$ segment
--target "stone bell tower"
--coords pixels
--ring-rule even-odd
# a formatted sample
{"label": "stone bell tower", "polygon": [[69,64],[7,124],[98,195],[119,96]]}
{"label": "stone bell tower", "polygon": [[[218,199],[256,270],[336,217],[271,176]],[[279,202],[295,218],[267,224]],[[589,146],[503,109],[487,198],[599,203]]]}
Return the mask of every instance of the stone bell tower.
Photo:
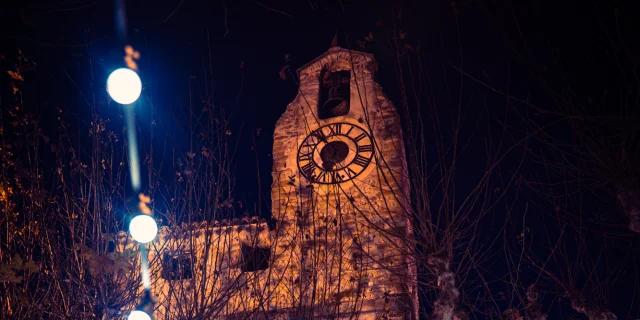
{"label": "stone bell tower", "polygon": [[400,119],[395,108],[374,80],[375,62],[372,55],[332,46],[328,51],[298,70],[300,85],[298,93],[277,123],[274,135],[273,159],[272,212],[277,225],[273,231],[272,270],[280,281],[274,297],[279,309],[286,308],[295,318],[356,319],[417,319],[417,302],[415,265],[412,260],[413,237],[409,219],[409,186]]}

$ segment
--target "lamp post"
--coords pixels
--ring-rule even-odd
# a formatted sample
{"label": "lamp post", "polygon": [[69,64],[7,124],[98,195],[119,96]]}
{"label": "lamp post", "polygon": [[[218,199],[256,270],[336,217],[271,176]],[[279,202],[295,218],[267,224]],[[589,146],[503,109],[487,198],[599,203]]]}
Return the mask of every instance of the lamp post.
{"label": "lamp post", "polygon": [[129,314],[127,320],[153,320],[151,315],[153,310],[153,300],[151,294],[149,290],[145,290],[143,298],[141,302],[136,309]]}
{"label": "lamp post", "polygon": [[[135,60],[139,60],[140,54],[129,45],[125,45],[124,49],[125,53],[124,61],[127,67],[114,70],[107,79],[107,92],[114,101],[124,106],[127,130],[127,140],[129,147],[128,157],[132,188],[135,194],[141,190],[139,162],[135,122],[134,105],[141,95],[142,85]],[[148,258],[145,245],[153,240],[157,236],[158,226],[152,216],[152,212],[147,206],[150,200],[140,192],[139,197],[139,213],[130,221],[129,228],[130,235],[139,243],[141,262],[141,274],[144,292],[141,302],[128,316],[128,320],[152,320],[154,302],[151,294]],[[118,36],[123,44],[127,43],[126,11],[125,0],[115,0],[115,23]]]}
{"label": "lamp post", "polygon": [[[129,148],[128,156],[132,187],[134,192],[140,192],[140,175],[137,142],[137,138],[135,132],[135,115],[133,111],[133,104],[137,101],[141,94],[142,88],[141,80],[136,71],[130,68],[120,68],[113,71],[107,79],[107,91],[112,100],[124,106],[127,128],[127,137]],[[139,306],[129,314],[128,320],[152,320],[153,306],[153,301],[150,288],[150,278],[148,260],[145,244],[151,242],[156,236],[158,231],[158,227],[156,222],[151,215],[151,210],[147,207],[143,196],[140,194],[140,203],[139,208],[142,212],[133,217],[129,224],[129,231],[131,235],[139,244],[141,259],[141,275],[144,288],[144,295]],[[135,64],[128,65],[135,69]]]}

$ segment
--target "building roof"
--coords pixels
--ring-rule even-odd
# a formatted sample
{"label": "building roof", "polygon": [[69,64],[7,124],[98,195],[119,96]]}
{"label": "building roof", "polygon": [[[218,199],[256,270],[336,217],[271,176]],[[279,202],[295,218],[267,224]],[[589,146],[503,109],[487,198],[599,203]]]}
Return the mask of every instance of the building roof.
{"label": "building roof", "polygon": [[308,68],[315,65],[320,61],[321,61],[326,57],[330,55],[334,55],[341,52],[349,54],[353,56],[359,56],[368,58],[373,60],[373,54],[368,53],[359,51],[342,48],[338,46],[334,46],[336,47],[332,47],[327,51],[322,54],[304,65],[297,69],[297,73],[298,75],[303,71]]}
{"label": "building roof", "polygon": [[[187,223],[183,223],[179,225],[169,226],[162,226],[159,230],[158,235],[163,238],[174,235],[182,235],[187,236],[189,231],[198,231],[206,229],[211,229],[215,232],[216,228],[220,230],[227,227],[240,226],[254,226],[266,223],[264,218],[255,216],[249,217],[207,221],[203,221]],[[120,231],[118,234],[118,238],[124,237],[129,238],[128,234],[124,231]]]}

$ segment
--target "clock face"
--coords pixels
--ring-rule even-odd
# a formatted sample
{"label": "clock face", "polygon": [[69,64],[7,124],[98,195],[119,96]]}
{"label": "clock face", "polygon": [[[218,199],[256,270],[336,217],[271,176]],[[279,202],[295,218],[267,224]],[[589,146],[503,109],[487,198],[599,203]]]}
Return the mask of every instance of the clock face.
{"label": "clock face", "polygon": [[333,184],[345,182],[353,179],[360,175],[371,163],[374,151],[372,138],[366,130],[353,124],[344,122],[330,124],[320,127],[307,136],[300,146],[297,155],[297,162],[301,174],[314,183],[325,184]]}

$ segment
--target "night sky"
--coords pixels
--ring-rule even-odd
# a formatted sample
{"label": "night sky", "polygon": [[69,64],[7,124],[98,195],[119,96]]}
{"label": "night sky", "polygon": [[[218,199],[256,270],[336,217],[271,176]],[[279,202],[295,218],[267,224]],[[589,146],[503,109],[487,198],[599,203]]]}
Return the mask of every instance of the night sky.
{"label": "night sky", "polygon": [[[496,88],[509,90],[513,96],[535,99],[541,106],[549,101],[531,75],[543,69],[546,83],[582,92],[603,91],[614,85],[618,77],[609,71],[614,60],[607,51],[607,32],[602,30],[612,24],[613,8],[578,3],[475,1],[421,1],[391,4],[382,2],[360,3],[349,1],[276,1],[267,3],[250,1],[211,2],[203,1],[129,1],[127,5],[128,42],[141,52],[140,71],[143,78],[144,92],[153,102],[153,108],[140,106],[138,112],[141,119],[152,118],[163,124],[181,140],[180,132],[171,127],[176,106],[187,106],[190,85],[196,105],[205,93],[205,73],[211,60],[215,102],[233,110],[232,123],[244,132],[241,145],[250,145],[250,133],[260,128],[262,134],[258,140],[260,156],[269,156],[272,142],[270,137],[276,121],[296,93],[295,81],[281,79],[278,72],[285,64],[285,54],[290,58],[292,71],[326,51],[337,31],[340,46],[377,53],[375,47],[361,48],[355,43],[378,29],[377,20],[390,24],[392,12],[403,14],[408,37],[422,45],[432,66],[432,85],[436,95],[447,89],[439,78],[457,76],[450,71],[462,61],[465,72]],[[115,28],[114,5],[111,1],[62,2],[52,5],[45,1],[22,3],[3,11],[3,50],[8,57],[18,47],[35,59],[40,70],[46,70],[48,78],[42,80],[39,90],[46,92],[50,102],[66,105],[65,109],[81,115],[85,110],[78,106],[80,97],[69,79],[83,79],[86,65],[78,56],[92,54],[97,80],[121,65],[122,45]],[[396,105],[398,100],[392,66],[380,53],[377,57],[381,65],[378,79]],[[238,185],[255,186],[255,166],[242,164],[242,158],[254,159],[252,153],[239,154],[239,167],[251,167],[238,170]],[[631,39],[629,19],[624,19],[625,10],[619,8],[621,36]],[[242,187],[239,191],[254,200],[257,190]],[[637,53],[636,41],[629,41],[627,49]],[[262,172],[270,172],[269,161],[263,161]],[[269,186],[270,176],[263,174],[263,186]],[[446,113],[448,96],[439,106]],[[448,79],[448,86],[459,86],[459,81]],[[116,112],[113,108],[102,108],[102,113]],[[149,121],[140,121],[143,128]]]}
{"label": "night sky", "polygon": [[[370,33],[377,34],[393,20],[392,15],[403,14],[408,40],[422,44],[431,74],[430,89],[442,114],[449,112],[449,93],[464,85],[467,89],[463,100],[479,106],[475,115],[472,107],[469,116],[505,119],[517,127],[522,119],[518,112],[505,114],[505,99],[490,89],[495,88],[553,111],[555,102],[548,93],[573,97],[586,114],[617,114],[621,87],[640,62],[637,11],[622,1],[532,1],[430,1],[379,2],[375,1],[258,1],[136,0],[127,2],[128,41],[141,53],[140,69],[145,95],[137,110],[141,131],[148,130],[152,120],[156,120],[157,144],[161,147],[168,132],[180,152],[187,152],[187,136],[172,120],[189,121],[177,111],[189,104],[189,94],[194,108],[202,108],[206,80],[214,91],[214,103],[232,111],[232,135],[239,139],[236,167],[236,196],[246,203],[256,203],[260,191],[264,206],[270,206],[272,132],[277,120],[296,95],[297,86],[291,78],[282,80],[278,72],[289,63],[293,71],[327,50],[337,33],[339,46],[374,53],[380,64],[377,79],[397,106],[399,99],[392,62],[374,47],[360,48],[356,43]],[[88,91],[86,63],[78,54],[93,56],[96,86],[122,62],[122,43],[116,35],[113,1],[37,1],[17,2],[0,10],[2,44],[0,52],[9,60],[18,48],[38,62],[38,103],[46,101],[52,109],[42,111],[45,116],[55,112],[54,106],[61,106],[67,114],[85,120],[89,113],[79,91]],[[469,151],[461,160],[459,175],[473,177],[485,163],[474,163],[474,148],[483,149],[484,132],[472,136]],[[618,304],[613,293],[611,308],[626,315],[629,297],[638,295],[627,285],[620,294],[625,301]],[[611,208],[610,194],[588,200],[594,211]],[[252,137],[256,132],[262,190],[257,189],[255,155],[251,149]],[[562,126],[548,129],[559,139],[570,139],[572,129]],[[120,113],[116,106],[102,103],[100,111],[104,117],[117,117]],[[611,225],[626,224],[624,216],[614,216]],[[456,66],[482,83],[460,76]],[[519,165],[517,157],[503,169],[509,171]],[[538,177],[539,167],[531,163],[529,174]],[[73,124],[79,132],[87,129],[78,121]],[[206,75],[211,60],[213,80]],[[621,51],[629,53],[622,59],[614,54]],[[108,101],[105,91],[99,91],[101,100]],[[529,147],[535,150],[544,147],[533,142]],[[80,79],[78,88],[69,78]],[[615,45],[620,39],[626,46]],[[473,187],[462,183],[461,189]]]}

